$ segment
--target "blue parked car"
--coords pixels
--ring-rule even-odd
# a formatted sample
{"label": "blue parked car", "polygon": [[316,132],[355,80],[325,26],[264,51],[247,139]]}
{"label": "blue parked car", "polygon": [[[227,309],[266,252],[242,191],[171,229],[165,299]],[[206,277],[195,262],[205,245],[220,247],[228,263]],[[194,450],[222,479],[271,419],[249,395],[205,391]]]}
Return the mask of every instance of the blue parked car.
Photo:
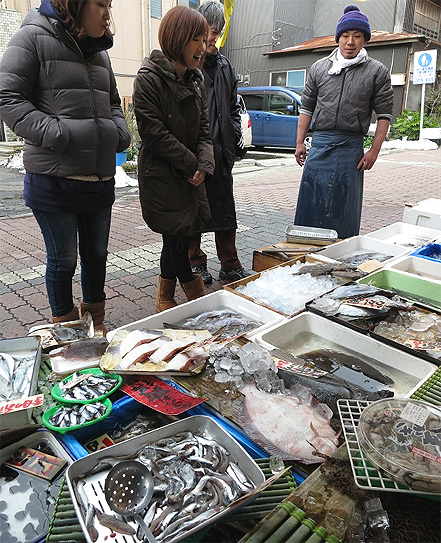
{"label": "blue parked car", "polygon": [[257,87],[239,87],[238,91],[244,100],[251,119],[252,131],[252,144],[256,147],[268,146],[272,147],[295,148],[296,144],[298,119],[301,102],[301,95],[288,87],[266,86]]}

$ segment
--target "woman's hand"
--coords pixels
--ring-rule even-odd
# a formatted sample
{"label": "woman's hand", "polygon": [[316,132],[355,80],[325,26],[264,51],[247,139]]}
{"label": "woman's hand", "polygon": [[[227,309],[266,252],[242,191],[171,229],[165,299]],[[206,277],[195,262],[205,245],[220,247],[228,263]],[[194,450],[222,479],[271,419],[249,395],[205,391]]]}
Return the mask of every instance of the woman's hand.
{"label": "woman's hand", "polygon": [[188,178],[187,180],[188,182],[196,187],[203,183],[205,179],[206,175],[206,172],[202,171],[196,171],[193,175],[193,176]]}

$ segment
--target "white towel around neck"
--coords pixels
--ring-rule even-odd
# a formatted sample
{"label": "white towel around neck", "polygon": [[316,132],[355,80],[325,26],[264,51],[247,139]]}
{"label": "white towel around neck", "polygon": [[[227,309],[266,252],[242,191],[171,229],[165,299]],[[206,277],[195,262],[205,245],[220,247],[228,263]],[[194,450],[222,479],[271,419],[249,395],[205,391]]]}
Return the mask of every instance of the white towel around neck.
{"label": "white towel around neck", "polygon": [[367,57],[367,51],[363,47],[359,52],[355,58],[349,59],[344,58],[339,49],[338,49],[332,60],[332,66],[327,73],[331,75],[336,75],[340,74],[341,70],[350,66],[357,64],[363,60]]}

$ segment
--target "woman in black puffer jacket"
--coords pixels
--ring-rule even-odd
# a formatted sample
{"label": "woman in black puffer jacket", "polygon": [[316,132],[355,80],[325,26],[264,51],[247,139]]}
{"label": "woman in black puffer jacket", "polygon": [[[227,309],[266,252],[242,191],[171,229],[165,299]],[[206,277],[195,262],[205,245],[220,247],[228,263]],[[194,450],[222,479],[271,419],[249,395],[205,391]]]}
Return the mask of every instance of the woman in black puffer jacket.
{"label": "woman in black puffer jacket", "polygon": [[0,114],[8,126],[25,140],[23,157],[26,173],[24,183],[24,203],[31,208],[43,234],[47,253],[46,286],[54,323],[77,319],[80,313],[73,300],[72,281],[76,266],[78,248],[81,260],[82,312],[90,311],[95,327],[106,333],[103,323],[105,298],[104,286],[112,203],[115,199],[114,182],[116,153],[125,150],[130,142],[130,135],[122,110],[115,79],[107,52],[113,43],[110,27],[110,0],[42,0],[40,8],[31,10],[10,42],[0,64]]}

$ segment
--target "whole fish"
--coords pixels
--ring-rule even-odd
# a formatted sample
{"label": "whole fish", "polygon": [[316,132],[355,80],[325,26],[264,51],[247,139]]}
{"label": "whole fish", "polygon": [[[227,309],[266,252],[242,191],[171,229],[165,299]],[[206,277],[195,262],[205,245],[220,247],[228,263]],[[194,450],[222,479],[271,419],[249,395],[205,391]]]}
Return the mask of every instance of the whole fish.
{"label": "whole fish", "polygon": [[119,519],[113,515],[111,515],[104,513],[99,509],[95,506],[95,513],[99,523],[104,526],[115,532],[126,535],[136,535],[136,530],[131,526],[122,520]]}
{"label": "whole fish", "polygon": [[323,458],[314,455],[315,450],[330,457],[335,451],[338,444],[338,437],[327,420],[320,415],[320,411],[309,405],[303,404],[292,396],[266,393],[259,390],[253,385],[247,384],[240,390],[245,395],[243,412],[240,418],[243,427],[250,437],[271,453],[280,454],[285,458],[299,460],[307,464],[323,462]]}
{"label": "whole fish", "polygon": [[290,371],[279,369],[278,372],[279,377],[283,379],[286,388],[296,384],[302,385],[310,390],[312,394],[319,402],[327,405],[332,411],[334,416],[338,416],[337,399],[349,399],[375,401],[384,398],[393,396],[394,394],[392,390],[386,388],[383,390],[371,392],[353,383],[349,383],[343,379],[332,374],[328,374],[315,378],[309,377]]}
{"label": "whole fish", "polygon": [[77,340],[60,348],[53,349],[49,354],[50,358],[60,357],[66,360],[78,362],[82,361],[93,360],[101,357],[104,353],[108,345],[108,341],[104,337],[98,338],[93,337],[91,338],[86,338]]}

